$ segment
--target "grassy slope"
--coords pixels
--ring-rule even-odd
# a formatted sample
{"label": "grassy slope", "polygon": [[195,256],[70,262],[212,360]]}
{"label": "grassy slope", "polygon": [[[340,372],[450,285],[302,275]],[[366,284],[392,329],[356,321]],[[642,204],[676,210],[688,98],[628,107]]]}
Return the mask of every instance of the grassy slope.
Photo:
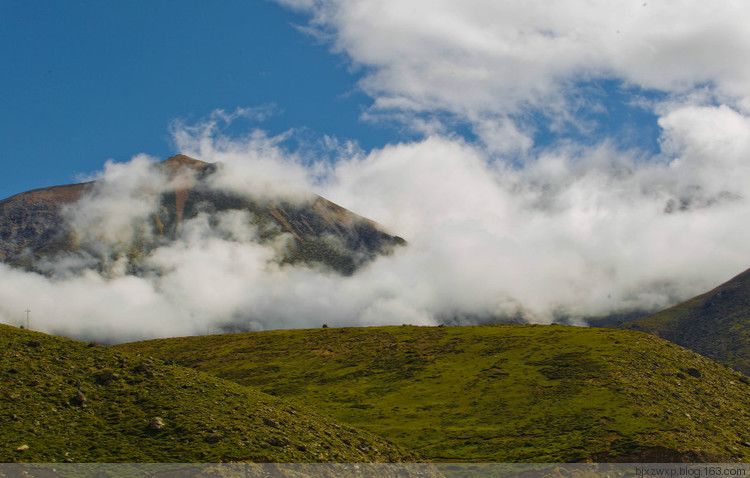
{"label": "grassy slope", "polygon": [[750,432],[745,425],[750,417],[750,387],[744,377],[710,360],[655,337],[632,331],[552,326],[419,327],[395,327],[295,330],[159,340],[125,345],[124,349],[160,356],[275,395],[294,398],[343,421],[371,431],[435,460],[479,460],[514,461],[639,460],[657,461],[750,459]]}
{"label": "grassy slope", "polygon": [[623,323],[621,327],[651,332],[750,375],[750,270],[744,272],[716,288],[706,293],[646,318]]}
{"label": "grassy slope", "polygon": [[[367,433],[354,430],[265,394],[189,369],[133,357],[122,351],[99,347],[6,326],[0,326],[0,462],[17,461],[53,462],[58,461],[96,462],[135,461],[187,462],[196,461],[387,461],[403,459],[403,455],[392,446]],[[161,430],[150,430],[149,423],[157,415],[165,424]],[[74,398],[80,390],[86,399],[82,407]],[[30,446],[27,451],[16,451],[23,444]]]}

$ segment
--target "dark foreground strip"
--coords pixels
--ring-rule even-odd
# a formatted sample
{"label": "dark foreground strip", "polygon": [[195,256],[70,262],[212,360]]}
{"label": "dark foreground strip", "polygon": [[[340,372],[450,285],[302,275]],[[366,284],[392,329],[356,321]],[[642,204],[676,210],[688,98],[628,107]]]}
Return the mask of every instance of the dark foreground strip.
{"label": "dark foreground strip", "polygon": [[376,478],[385,477],[436,477],[452,478],[475,477],[532,478],[536,477],[635,478],[665,477],[669,478],[738,477],[750,476],[750,464],[684,464],[657,464],[641,463],[619,464],[594,463],[578,464],[547,463],[537,464],[508,464],[498,463],[464,464],[459,463],[449,464],[412,463],[392,464],[217,464],[144,464],[128,463],[106,464],[66,464],[0,464],[0,478],[28,477],[33,478],[95,478],[118,477],[147,478],[260,478],[293,477],[325,478],[332,477]]}

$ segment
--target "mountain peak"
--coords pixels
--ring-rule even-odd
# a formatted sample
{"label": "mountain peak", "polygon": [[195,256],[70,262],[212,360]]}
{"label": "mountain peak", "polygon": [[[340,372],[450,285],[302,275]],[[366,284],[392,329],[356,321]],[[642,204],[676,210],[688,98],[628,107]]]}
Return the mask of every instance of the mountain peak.
{"label": "mountain peak", "polygon": [[191,157],[181,153],[179,153],[170,157],[163,161],[165,163],[174,163],[194,165],[201,165],[210,164],[205,162]]}
{"label": "mountain peak", "polygon": [[188,170],[196,173],[200,176],[215,171],[215,163],[210,163],[202,161],[180,153],[170,157],[158,164],[167,172],[170,177],[172,177],[182,172]]}
{"label": "mountain peak", "polygon": [[171,168],[188,167],[198,170],[204,169],[211,164],[191,157],[181,153],[172,156],[161,162],[161,164]]}
{"label": "mountain peak", "polygon": [[[170,240],[176,240],[179,225],[201,213],[211,214],[235,210],[249,212],[253,226],[268,232],[257,240],[264,243],[286,232],[294,238],[289,247],[279,255],[279,261],[286,263],[304,262],[322,264],[342,274],[351,274],[363,264],[404,244],[404,240],[390,234],[373,222],[324,199],[311,197],[311,201],[287,202],[281,197],[260,200],[251,196],[218,189],[207,178],[220,168],[220,163],[209,163],[179,153],[156,164],[157,172],[166,176],[165,189],[160,193],[158,209],[138,227],[153,228],[153,240],[135,245],[142,254],[146,254]],[[81,232],[74,230],[64,214],[63,206],[77,202],[94,183],[86,183],[42,189],[19,194],[0,203],[0,262],[33,269],[37,258],[79,253],[98,256],[87,249],[99,247],[102,242],[97,238],[87,243],[81,242]]]}

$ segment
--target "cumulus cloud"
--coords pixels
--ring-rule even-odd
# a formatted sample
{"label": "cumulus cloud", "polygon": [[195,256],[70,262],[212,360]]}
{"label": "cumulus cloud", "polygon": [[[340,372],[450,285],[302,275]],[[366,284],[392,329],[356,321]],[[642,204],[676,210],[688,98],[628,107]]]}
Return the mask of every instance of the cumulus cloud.
{"label": "cumulus cloud", "polygon": [[153,159],[145,155],[138,155],[129,162],[124,164],[107,161],[101,174],[93,184],[91,189],[76,203],[63,208],[62,215],[76,233],[75,240],[90,247],[91,252],[99,258],[107,260],[122,254],[137,238],[150,233],[149,229],[143,226],[158,207],[161,193],[168,188],[169,180],[164,172],[153,167]]}
{"label": "cumulus cloud", "polygon": [[178,150],[207,162],[217,162],[227,166],[217,171],[210,179],[215,188],[258,197],[286,197],[292,199],[299,199],[310,195],[310,187],[311,175],[315,175],[316,165],[304,164],[303,158],[297,155],[283,152],[279,146],[292,132],[271,137],[261,130],[253,130],[250,134],[240,137],[228,137],[223,134],[221,127],[230,123],[239,117],[243,117],[256,110],[245,108],[240,108],[233,112],[214,111],[207,120],[192,124],[175,121],[171,127],[173,142]]}
{"label": "cumulus cloud", "polygon": [[[507,151],[510,145],[507,125],[498,129],[498,140],[486,123],[508,124],[508,117],[536,107],[554,121],[573,116],[577,84],[599,79],[617,79],[633,87],[681,96],[700,87],[708,89],[722,101],[749,113],[750,70],[745,60],[750,54],[750,33],[745,20],[750,14],[750,5],[739,0],[715,4],[692,0],[654,2],[639,0],[617,2],[580,0],[549,2],[541,0],[474,0],[462,2],[447,0],[418,0],[406,2],[395,0],[279,0],[282,4],[308,14],[311,20],[305,28],[330,42],[334,51],[346,55],[354,65],[362,68],[361,88],[375,99],[369,115],[379,112],[410,112],[409,119],[420,124],[424,112],[444,111],[470,121],[491,147],[501,141]],[[523,135],[518,135],[517,149],[528,142]]]}

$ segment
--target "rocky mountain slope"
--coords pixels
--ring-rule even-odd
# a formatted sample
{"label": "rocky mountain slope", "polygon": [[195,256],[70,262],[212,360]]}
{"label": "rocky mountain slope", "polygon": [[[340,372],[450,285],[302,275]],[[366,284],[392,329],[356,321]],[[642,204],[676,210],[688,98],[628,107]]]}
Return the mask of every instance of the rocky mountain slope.
{"label": "rocky mountain slope", "polygon": [[[159,244],[174,238],[181,224],[202,212],[212,213],[231,210],[251,212],[253,224],[258,227],[261,241],[270,241],[284,233],[290,237],[290,243],[284,254],[278,258],[280,262],[301,262],[322,264],[344,274],[351,274],[359,267],[379,254],[386,254],[405,242],[401,238],[388,234],[377,224],[359,216],[321,197],[315,196],[308,200],[295,201],[252,198],[210,187],[208,179],[223,165],[204,162],[178,154],[155,167],[172,176],[188,170],[195,178],[188,185],[161,194],[159,211],[145,224],[137,225],[148,229],[149,235],[124,253],[131,262],[130,267],[138,269],[137,259]],[[94,182],[44,188],[19,194],[0,202],[0,261],[23,268],[39,270],[39,260],[51,260],[70,253],[86,254],[98,260],[101,266],[112,258],[102,257],[97,244],[85,244],[66,220],[64,208],[75,204],[97,187]]]}
{"label": "rocky mountain slope", "polygon": [[383,440],[321,416],[307,409],[254,390],[195,371],[133,354],[0,325],[0,462],[209,462],[232,461],[273,462],[390,462],[413,458]]}
{"label": "rocky mountain slope", "polygon": [[746,377],[704,357],[652,335],[632,331],[561,326],[529,326],[507,325],[470,327],[380,327],[276,331],[158,340],[117,346],[119,350],[153,355],[307,405],[353,426],[373,432],[397,444],[410,447],[428,459],[440,461],[535,461],[540,462],[605,461],[657,462],[750,460],[750,432],[745,425],[750,418],[750,385]]}
{"label": "rocky mountain slope", "polygon": [[750,375],[750,270],[748,270],[710,291],[670,308],[645,318],[621,323],[619,327],[649,332],[681,345]]}

